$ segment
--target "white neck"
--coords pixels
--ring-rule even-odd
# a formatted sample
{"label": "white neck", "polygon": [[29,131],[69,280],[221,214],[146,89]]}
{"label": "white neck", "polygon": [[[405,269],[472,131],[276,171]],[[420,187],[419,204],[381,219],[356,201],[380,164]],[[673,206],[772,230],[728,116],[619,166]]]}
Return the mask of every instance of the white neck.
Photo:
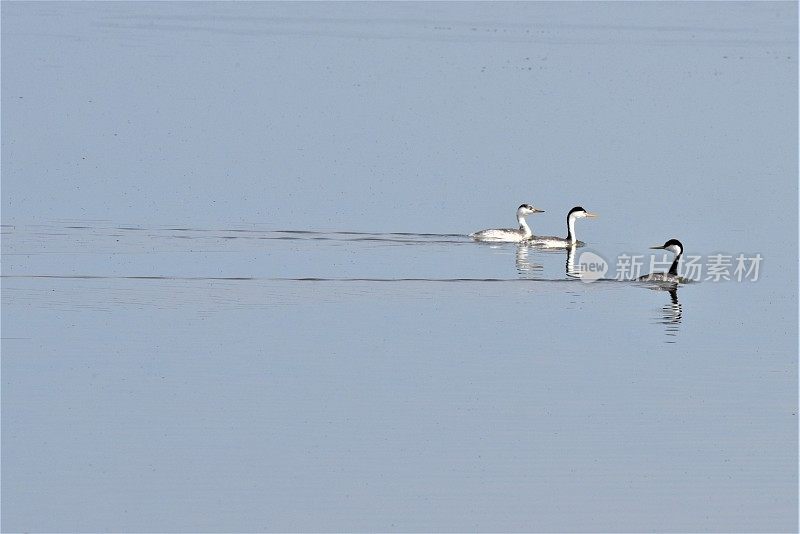
{"label": "white neck", "polygon": [[567,239],[574,245],[577,241],[575,231],[575,224],[577,217],[570,215],[567,220],[568,228],[568,234]]}
{"label": "white neck", "polygon": [[517,214],[517,219],[519,224],[519,228],[524,234],[526,238],[530,237],[532,236],[532,232],[525,219],[525,216],[521,214]]}
{"label": "white neck", "polygon": [[678,268],[680,260],[682,253],[682,249],[674,245],[668,248],[675,253],[675,257],[668,273],[675,276],[678,276]]}

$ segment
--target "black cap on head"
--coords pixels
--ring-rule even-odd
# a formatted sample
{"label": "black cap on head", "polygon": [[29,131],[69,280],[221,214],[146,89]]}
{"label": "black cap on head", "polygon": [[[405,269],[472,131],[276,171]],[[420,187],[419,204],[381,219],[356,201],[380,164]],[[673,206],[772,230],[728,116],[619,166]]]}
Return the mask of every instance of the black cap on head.
{"label": "black cap on head", "polygon": [[683,245],[682,244],[679,240],[675,239],[670,239],[665,243],[663,247],[666,248],[672,246],[677,246],[683,249]]}
{"label": "black cap on head", "polygon": [[528,204],[521,204],[518,208],[518,210],[523,208],[532,209],[534,208]]}
{"label": "black cap on head", "polygon": [[568,214],[571,214],[575,212],[586,212],[586,211],[583,207],[579,206],[576,206],[571,209]]}

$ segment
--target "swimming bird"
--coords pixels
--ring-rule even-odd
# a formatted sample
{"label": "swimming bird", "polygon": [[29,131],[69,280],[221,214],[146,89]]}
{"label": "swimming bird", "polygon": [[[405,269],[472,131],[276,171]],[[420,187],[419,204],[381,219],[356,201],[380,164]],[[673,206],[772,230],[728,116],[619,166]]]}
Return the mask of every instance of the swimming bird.
{"label": "swimming bird", "polygon": [[474,239],[481,241],[506,242],[519,242],[529,239],[533,234],[525,219],[526,215],[545,212],[528,204],[521,204],[516,212],[519,229],[488,229],[475,232],[469,235]]}
{"label": "swimming bird", "polygon": [[580,246],[584,244],[576,239],[575,226],[576,220],[582,218],[596,218],[597,214],[589,212],[580,206],[576,206],[569,211],[567,215],[567,225],[568,233],[566,238],[551,236],[531,236],[530,243],[535,246],[554,248],[566,248],[572,246]]}
{"label": "swimming bird", "polygon": [[683,245],[678,239],[669,239],[664,245],[651,247],[651,249],[661,249],[669,251],[675,254],[675,256],[670,268],[667,273],[653,273],[639,277],[638,281],[644,281],[672,282],[677,283],[682,281],[681,277],[678,274],[678,264],[683,252]]}

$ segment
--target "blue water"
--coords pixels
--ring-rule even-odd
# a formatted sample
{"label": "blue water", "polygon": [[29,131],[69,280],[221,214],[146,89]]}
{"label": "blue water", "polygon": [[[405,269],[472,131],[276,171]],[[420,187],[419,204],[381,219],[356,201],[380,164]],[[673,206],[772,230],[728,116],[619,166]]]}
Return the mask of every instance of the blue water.
{"label": "blue water", "polygon": [[[792,3],[334,3],[2,3],[2,531],[797,531],[797,256],[797,5]],[[620,255],[642,255],[648,273],[651,246],[679,237],[689,255],[762,256],[758,280],[698,281],[670,289],[614,279]],[[575,204],[601,215],[576,224],[582,252],[598,254],[611,268],[601,281],[570,277],[567,252],[470,241],[470,231],[514,225],[514,210],[525,201],[547,211],[528,219],[536,234],[565,235],[565,214]]]}

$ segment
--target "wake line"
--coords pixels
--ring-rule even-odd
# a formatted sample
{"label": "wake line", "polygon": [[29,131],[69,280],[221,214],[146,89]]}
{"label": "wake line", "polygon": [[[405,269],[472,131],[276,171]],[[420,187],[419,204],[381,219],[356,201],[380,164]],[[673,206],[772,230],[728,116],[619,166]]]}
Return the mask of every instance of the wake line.
{"label": "wake line", "polygon": [[[71,223],[64,225],[33,225],[29,227],[32,233],[38,234],[47,229],[54,231],[61,229],[75,234],[93,232],[95,236],[110,235],[118,237],[119,233],[108,234],[108,232],[129,232],[157,239],[173,238],[178,239],[226,239],[301,240],[360,241],[419,244],[430,243],[468,243],[472,241],[467,234],[451,233],[380,232],[351,231],[347,230],[333,231],[300,230],[284,229],[277,230],[236,228],[203,228],[176,226],[160,226],[152,227],[129,225],[94,226],[77,223]],[[3,233],[16,234],[25,232],[22,226],[3,225]]]}
{"label": "wake line", "polygon": [[297,278],[289,277],[190,277],[147,275],[115,276],[91,275],[59,275],[42,274],[38,275],[2,275],[0,278],[19,279],[111,280],[156,280],[191,281],[263,281],[286,282],[374,282],[379,283],[402,282],[478,283],[483,282],[493,283],[504,282],[516,283],[521,282],[562,282],[573,283],[577,280],[567,279],[508,278],[386,278],[364,277],[342,278],[304,277]]}

